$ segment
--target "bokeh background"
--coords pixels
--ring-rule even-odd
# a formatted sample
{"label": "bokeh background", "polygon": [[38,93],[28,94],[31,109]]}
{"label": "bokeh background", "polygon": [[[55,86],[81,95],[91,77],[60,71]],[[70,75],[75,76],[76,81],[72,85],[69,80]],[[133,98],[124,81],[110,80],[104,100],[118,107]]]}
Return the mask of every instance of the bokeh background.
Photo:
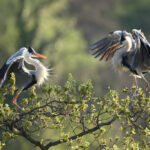
{"label": "bokeh background", "polygon": [[[149,10],[150,0],[72,0],[12,0],[14,1],[6,0],[0,0],[0,66],[15,52],[20,48],[29,45],[34,48],[38,52],[47,56],[47,60],[42,60],[45,65],[53,68],[53,73],[50,78],[49,84],[62,84],[67,80],[68,73],[72,73],[75,79],[80,83],[91,79],[97,96],[102,96],[106,93],[108,85],[113,89],[119,90],[125,87],[129,87],[133,84],[133,80],[129,73],[119,73],[113,69],[110,63],[100,62],[96,58],[95,60],[88,49],[88,45],[102,38],[112,31],[120,29],[121,30],[126,30],[130,32],[132,28],[141,29],[150,41],[150,8]],[[7,150],[14,150],[18,149],[23,150],[27,150],[31,149],[36,150],[38,149],[20,137],[8,143],[7,144]],[[60,150],[64,148],[62,145],[54,148],[56,150]],[[56,133],[48,133],[52,136]],[[141,86],[143,86],[141,81],[139,81]]]}

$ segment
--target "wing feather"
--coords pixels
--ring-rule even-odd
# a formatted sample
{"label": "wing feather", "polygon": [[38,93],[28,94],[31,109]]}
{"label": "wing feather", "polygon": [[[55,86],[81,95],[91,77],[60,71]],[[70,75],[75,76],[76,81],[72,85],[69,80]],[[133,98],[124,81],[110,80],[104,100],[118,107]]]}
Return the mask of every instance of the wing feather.
{"label": "wing feather", "polygon": [[149,63],[150,55],[150,44],[147,40],[144,34],[139,30],[133,29],[132,31],[135,38],[136,43],[137,47],[135,53],[134,57],[133,55],[132,63],[132,67],[134,68],[140,65],[143,65],[145,62],[146,64]]}
{"label": "wing feather", "polygon": [[0,70],[0,87],[1,87],[6,83],[4,82],[8,82],[7,81],[10,77],[10,73],[13,72],[14,72],[18,69],[20,69],[18,67],[22,66],[19,64],[23,62],[23,58],[20,58],[20,56],[17,60],[17,58],[12,61],[12,62],[8,64],[7,62],[4,64]]}
{"label": "wing feather", "polygon": [[110,59],[111,57],[112,59],[112,57],[115,52],[119,47],[118,47],[120,43],[122,32],[123,31],[118,31],[116,32],[116,31],[114,32],[101,40],[99,40],[99,41],[95,43],[90,45],[89,48],[93,53],[93,54],[95,57],[96,58],[100,56],[101,56],[100,60],[101,60],[105,59],[106,61]]}
{"label": "wing feather", "polygon": [[1,82],[5,77],[5,73],[6,73],[9,66],[8,64],[4,63],[4,64],[0,70],[0,84]]}

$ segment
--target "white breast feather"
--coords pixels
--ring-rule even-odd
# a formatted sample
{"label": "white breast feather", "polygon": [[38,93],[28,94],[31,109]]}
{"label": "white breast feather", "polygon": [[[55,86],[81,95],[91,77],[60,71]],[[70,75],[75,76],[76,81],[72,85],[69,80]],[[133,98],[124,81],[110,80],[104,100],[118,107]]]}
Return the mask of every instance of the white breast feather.
{"label": "white breast feather", "polygon": [[46,67],[41,63],[39,63],[39,65],[36,69],[36,74],[37,86],[39,86],[43,84],[45,80],[47,80],[51,69],[49,69]]}

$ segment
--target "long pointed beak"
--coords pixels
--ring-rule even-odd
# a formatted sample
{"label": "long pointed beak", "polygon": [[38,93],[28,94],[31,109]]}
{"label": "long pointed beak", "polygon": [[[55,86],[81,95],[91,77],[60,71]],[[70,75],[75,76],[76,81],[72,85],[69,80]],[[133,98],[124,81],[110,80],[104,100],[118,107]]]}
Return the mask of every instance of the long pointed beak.
{"label": "long pointed beak", "polygon": [[112,48],[110,52],[111,55],[113,53],[121,47],[121,46],[120,42],[119,44],[114,44],[113,47],[110,48]]}
{"label": "long pointed beak", "polygon": [[121,46],[121,44],[120,43],[116,43],[114,44],[108,48],[106,50],[102,56],[101,56],[100,60],[104,60],[102,59],[106,58],[106,62],[110,57],[110,56],[114,56],[113,55]]}
{"label": "long pointed beak", "polygon": [[45,59],[47,57],[38,53],[33,54],[36,56],[34,57],[43,58]]}

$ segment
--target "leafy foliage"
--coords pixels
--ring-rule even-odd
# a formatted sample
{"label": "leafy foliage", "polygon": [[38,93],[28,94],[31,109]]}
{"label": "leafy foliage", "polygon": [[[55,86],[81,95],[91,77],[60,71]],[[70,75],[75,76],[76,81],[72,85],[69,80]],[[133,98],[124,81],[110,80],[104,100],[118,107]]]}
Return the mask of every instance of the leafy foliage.
{"label": "leafy foliage", "polygon": [[[87,43],[101,38],[106,35],[109,31],[114,30],[122,29],[141,28],[149,34],[149,25],[149,0],[137,1],[136,0],[130,1],[110,1],[112,0],[105,1],[101,0],[85,1],[78,0],[74,1],[64,0],[43,0],[45,1],[35,0],[31,1],[27,0],[16,0],[12,1],[6,0],[0,0],[0,19],[1,23],[0,28],[1,37],[0,38],[1,64],[13,53],[21,47],[29,45],[45,55],[49,58],[45,63],[54,67],[53,85],[44,87],[41,93],[37,95],[32,87],[29,95],[21,99],[21,104],[24,108],[23,113],[6,103],[11,100],[10,95],[14,95],[15,90],[14,83],[15,81],[12,77],[11,84],[13,86],[7,85],[4,89],[0,89],[0,138],[1,136],[0,148],[13,149],[8,147],[11,141],[12,145],[17,145],[14,149],[20,148],[25,149],[31,149],[29,142],[42,149],[47,148],[49,143],[50,149],[66,149],[69,145],[69,149],[137,149],[149,149],[149,99],[149,95],[143,94],[141,89],[135,92],[134,86],[132,89],[124,89],[122,92],[109,89],[107,94],[102,93],[108,85],[119,88],[119,90],[124,81],[126,86],[129,81],[125,80],[119,81],[118,76],[113,73],[111,68],[105,68],[105,63],[100,63],[91,56],[87,54]],[[77,81],[70,76],[69,80],[65,82],[66,77],[69,72],[73,74]],[[92,87],[91,81],[86,82],[90,77],[95,88]],[[94,95],[105,95],[102,97],[97,97]],[[20,139],[18,143],[13,139]],[[81,81],[86,83],[79,84]],[[23,148],[24,142],[26,148]]]}
{"label": "leafy foliage", "polygon": [[[149,129],[150,125],[150,101],[149,96],[145,96],[142,90],[135,91],[135,86],[130,90],[126,88],[119,93],[113,90],[109,89],[109,92],[103,97],[95,97],[92,84],[90,80],[85,83],[77,84],[76,82],[70,73],[69,77],[64,86],[56,85],[50,85],[45,88],[44,86],[40,95],[36,95],[34,86],[31,90],[28,98],[22,99],[21,105],[25,108],[21,111],[14,107],[11,108],[8,104],[5,103],[6,94],[12,93],[13,95],[15,89],[14,87],[15,79],[12,74],[10,84],[3,89],[1,89],[0,119],[1,141],[1,147],[5,145],[6,142],[19,136],[21,136],[36,146],[43,150],[47,150],[52,147],[65,143],[72,149],[90,149],[94,147],[98,149],[119,149],[121,146],[125,149],[149,149],[150,131]],[[112,132],[116,125],[117,122],[117,128],[122,136],[109,136],[109,133]],[[48,132],[55,131],[56,135],[46,138],[40,134],[45,131]]]}

